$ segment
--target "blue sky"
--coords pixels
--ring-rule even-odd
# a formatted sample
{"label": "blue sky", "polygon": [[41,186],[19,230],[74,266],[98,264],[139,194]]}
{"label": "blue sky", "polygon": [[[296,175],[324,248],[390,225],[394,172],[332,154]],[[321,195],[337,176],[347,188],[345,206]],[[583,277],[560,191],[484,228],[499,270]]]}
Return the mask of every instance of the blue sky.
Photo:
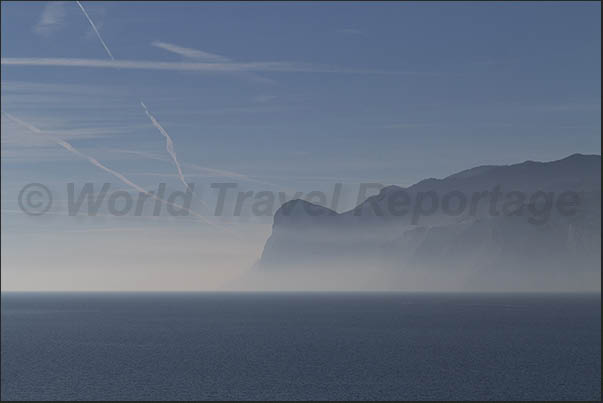
{"label": "blue sky", "polygon": [[[361,182],[408,185],[427,177],[442,177],[479,164],[504,164],[532,160],[553,160],[575,153],[601,153],[600,3],[423,3],[308,3],[82,2],[115,60],[111,60],[76,2],[2,2],[2,110],[66,141],[148,189],[162,181],[179,187],[175,167],[165,149],[165,140],[140,107],[141,99],[171,137],[186,178],[203,187],[212,182],[241,181],[241,187],[261,189],[329,190],[336,181],[352,186]],[[59,193],[68,182],[120,183],[112,176],[2,116],[2,203],[3,249],[3,276],[24,289],[32,278],[18,277],[18,267],[33,268],[56,255],[68,256],[68,245],[93,245],[110,240],[142,231],[147,238],[199,237],[198,231],[217,241],[228,238],[182,220],[114,220],[28,217],[18,214],[15,200],[24,183],[41,182]],[[241,268],[256,256],[270,230],[270,219],[253,224],[239,223],[240,230],[255,237],[239,249],[250,250],[240,261]],[[173,288],[179,289],[188,277],[176,275]],[[32,250],[31,242],[36,242],[39,258],[24,256]],[[89,274],[76,289],[99,279]],[[60,266],[83,265],[65,258]],[[150,246],[139,240],[141,257]],[[110,281],[132,285],[117,276]],[[191,257],[188,268],[197,267]]]}

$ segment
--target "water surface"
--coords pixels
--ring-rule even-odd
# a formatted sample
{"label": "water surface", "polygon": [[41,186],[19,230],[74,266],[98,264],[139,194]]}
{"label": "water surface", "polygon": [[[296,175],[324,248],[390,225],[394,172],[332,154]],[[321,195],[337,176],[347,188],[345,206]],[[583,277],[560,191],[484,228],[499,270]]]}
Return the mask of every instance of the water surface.
{"label": "water surface", "polygon": [[484,295],[323,293],[271,294],[194,293],[188,294],[52,294],[2,293],[1,400],[77,399],[81,400],[108,399],[188,400],[195,399],[528,399],[601,399],[601,295]]}

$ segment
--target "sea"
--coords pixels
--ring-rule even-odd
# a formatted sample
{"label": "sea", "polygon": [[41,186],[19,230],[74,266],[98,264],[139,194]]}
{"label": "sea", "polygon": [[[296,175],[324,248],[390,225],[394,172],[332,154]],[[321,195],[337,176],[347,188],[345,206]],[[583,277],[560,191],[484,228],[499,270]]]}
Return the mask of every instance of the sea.
{"label": "sea", "polygon": [[601,400],[601,294],[441,294],[419,293],[1,293],[1,400],[460,400]]}

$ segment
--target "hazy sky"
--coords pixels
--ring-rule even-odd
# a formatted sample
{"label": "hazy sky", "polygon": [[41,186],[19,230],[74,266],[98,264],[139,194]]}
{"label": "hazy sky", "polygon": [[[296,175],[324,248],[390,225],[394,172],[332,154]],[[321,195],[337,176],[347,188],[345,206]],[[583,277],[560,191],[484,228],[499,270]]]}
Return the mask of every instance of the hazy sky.
{"label": "hazy sky", "polygon": [[[142,100],[172,139],[184,176],[209,198],[216,197],[208,187],[211,182],[238,182],[241,188],[260,190],[329,190],[336,181],[352,186],[361,182],[408,185],[427,177],[442,177],[475,165],[515,163],[525,160],[553,160],[575,153],[601,153],[601,30],[600,3],[517,3],[509,4],[371,3],[275,3],[82,2],[105,44],[106,50],[76,2],[2,2],[2,111],[70,144],[146,189],[156,189],[159,181],[181,190],[176,167],[165,147],[165,139],[140,106]],[[216,228],[193,217],[68,217],[56,205],[66,198],[66,183],[113,183],[116,190],[128,187],[116,177],[2,115],[2,289],[213,289],[254,262],[270,232],[271,218],[226,220]],[[42,183],[52,190],[55,205],[48,214],[37,218],[20,213],[17,201],[20,189],[30,182]],[[204,215],[199,204],[193,209]]]}

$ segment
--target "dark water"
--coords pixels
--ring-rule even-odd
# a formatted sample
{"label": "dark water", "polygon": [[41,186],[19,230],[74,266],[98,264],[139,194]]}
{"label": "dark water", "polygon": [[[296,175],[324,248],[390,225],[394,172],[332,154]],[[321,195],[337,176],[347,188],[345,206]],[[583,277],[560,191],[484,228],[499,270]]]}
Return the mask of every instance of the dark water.
{"label": "dark water", "polygon": [[601,399],[601,297],[597,295],[507,295],[345,294],[2,294],[2,352],[1,371],[2,400],[21,399],[462,399]]}

